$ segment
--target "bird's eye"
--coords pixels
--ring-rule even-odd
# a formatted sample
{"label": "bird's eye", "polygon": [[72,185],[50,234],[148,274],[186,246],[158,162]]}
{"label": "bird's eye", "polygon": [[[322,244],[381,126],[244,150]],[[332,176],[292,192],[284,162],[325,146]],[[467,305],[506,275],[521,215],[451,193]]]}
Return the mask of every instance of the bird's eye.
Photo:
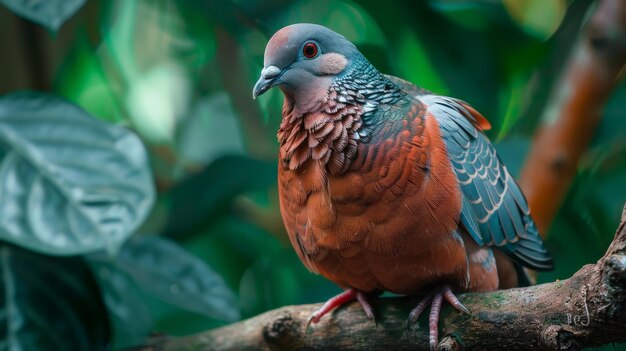
{"label": "bird's eye", "polygon": [[303,47],[302,52],[305,57],[309,59],[311,59],[317,56],[318,52],[318,48],[316,44],[312,42],[307,42]]}

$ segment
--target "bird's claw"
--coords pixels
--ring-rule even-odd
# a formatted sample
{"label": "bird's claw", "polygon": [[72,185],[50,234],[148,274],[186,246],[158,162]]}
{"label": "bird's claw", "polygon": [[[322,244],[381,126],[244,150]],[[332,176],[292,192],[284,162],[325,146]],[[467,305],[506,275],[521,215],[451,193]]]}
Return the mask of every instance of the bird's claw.
{"label": "bird's claw", "polygon": [[311,315],[307,320],[305,328],[305,330],[309,330],[308,329],[311,324],[315,324],[318,323],[321,317],[318,313],[319,310],[311,314]]}
{"label": "bird's claw", "polygon": [[377,325],[373,309],[367,300],[367,296],[362,292],[355,289],[349,289],[336,296],[335,296],[330,299],[309,317],[306,323],[306,330],[312,324],[318,323],[321,318],[333,309],[341,306],[355,299],[357,299],[361,305],[368,319],[372,320]]}
{"label": "bird's claw", "polygon": [[469,315],[471,315],[471,313],[468,308],[461,303],[448,286],[445,286],[442,290],[443,296],[453,307],[459,311]]}
{"label": "bird's claw", "polygon": [[416,322],[429,303],[431,307],[429,318],[429,344],[431,350],[435,350],[438,343],[438,324],[443,298],[461,313],[472,314],[458,299],[451,290],[449,286],[443,286],[427,296],[418,303],[415,308],[411,311],[407,320],[407,329],[410,330],[412,323]]}
{"label": "bird's claw", "polygon": [[377,320],[376,320],[372,306],[368,303],[367,297],[363,292],[359,291],[358,291],[356,295],[357,300],[358,300],[362,307],[365,313],[369,320],[373,321],[376,326],[377,326]]}

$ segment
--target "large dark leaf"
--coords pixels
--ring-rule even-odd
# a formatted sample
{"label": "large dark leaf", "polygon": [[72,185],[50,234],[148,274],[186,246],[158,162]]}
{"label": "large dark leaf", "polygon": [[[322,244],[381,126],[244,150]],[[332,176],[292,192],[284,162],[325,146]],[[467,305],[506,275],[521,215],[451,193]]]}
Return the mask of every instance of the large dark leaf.
{"label": "large dark leaf", "polygon": [[139,288],[131,276],[120,271],[109,259],[104,256],[97,255],[97,259],[92,259],[88,261],[99,284],[103,300],[107,310],[113,333],[113,349],[118,349],[143,344],[154,327],[154,318],[146,302],[146,295]]}
{"label": "large dark leaf", "polygon": [[227,321],[234,321],[239,319],[239,311],[234,293],[227,287],[223,279],[205,263],[173,242],[159,237],[137,236],[128,241],[115,257],[107,257],[103,254],[94,255],[91,259],[94,265],[110,267],[106,276],[100,276],[101,280],[117,279],[116,275],[122,274],[131,278],[134,283],[148,294],[159,298],[181,308],[210,317]]}
{"label": "large dark leaf", "polygon": [[67,20],[83,6],[86,0],[0,0],[0,2],[17,14],[35,22],[53,31],[57,31],[66,20]]}
{"label": "large dark leaf", "polygon": [[143,220],[151,208],[154,197],[154,189],[144,147],[136,136],[123,128],[110,125],[93,118],[79,108],[63,100],[50,96],[32,93],[21,93],[0,98],[0,220],[0,239],[47,254],[64,255],[83,253],[107,247],[118,247]]}
{"label": "large dark leaf", "polygon": [[266,189],[276,182],[277,173],[275,164],[242,156],[225,156],[216,160],[205,169],[181,183],[170,191],[170,204],[171,208],[167,225],[164,230],[165,235],[178,238],[186,237],[192,231],[220,215],[230,204],[233,197],[242,193]]}
{"label": "large dark leaf", "polygon": [[289,247],[269,255],[262,256],[246,270],[242,277],[239,291],[244,319],[281,306],[324,301],[342,291],[338,286],[320,275],[311,274],[301,262],[293,249]]}
{"label": "large dark leaf", "polygon": [[41,255],[12,246],[0,246],[0,346],[0,351],[17,350],[59,350],[94,351],[106,349],[110,339],[109,324],[103,302],[100,297],[98,287],[83,260],[78,258],[60,258]]}

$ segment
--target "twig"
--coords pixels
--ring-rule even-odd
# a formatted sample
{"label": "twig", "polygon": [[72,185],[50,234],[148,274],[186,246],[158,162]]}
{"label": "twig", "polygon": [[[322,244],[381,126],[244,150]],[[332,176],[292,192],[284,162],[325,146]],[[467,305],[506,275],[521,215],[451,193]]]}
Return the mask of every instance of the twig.
{"label": "twig", "polygon": [[545,235],[576,173],[578,161],[590,142],[600,120],[603,107],[621,78],[619,71],[623,71],[626,63],[626,2],[622,0],[600,0],[591,19],[583,28],[578,42],[572,52],[570,61],[543,115],[541,125],[536,134],[529,156],[521,173],[520,184],[526,195],[539,231]]}

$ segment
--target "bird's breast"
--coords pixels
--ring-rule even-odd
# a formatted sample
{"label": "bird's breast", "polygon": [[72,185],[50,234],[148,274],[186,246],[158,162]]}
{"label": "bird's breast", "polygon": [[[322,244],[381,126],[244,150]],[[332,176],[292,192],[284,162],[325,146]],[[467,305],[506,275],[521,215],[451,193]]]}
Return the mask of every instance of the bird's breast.
{"label": "bird's breast", "polygon": [[353,287],[365,291],[386,290],[398,293],[414,293],[438,279],[454,279],[464,274],[466,258],[463,244],[453,234],[458,225],[461,204],[457,181],[447,159],[436,121],[432,117],[404,121],[399,132],[368,144],[358,145],[357,157],[347,172],[337,176],[330,175],[323,163],[311,160],[295,171],[279,167],[279,188],[283,218],[292,243],[305,265],[344,287]]}

